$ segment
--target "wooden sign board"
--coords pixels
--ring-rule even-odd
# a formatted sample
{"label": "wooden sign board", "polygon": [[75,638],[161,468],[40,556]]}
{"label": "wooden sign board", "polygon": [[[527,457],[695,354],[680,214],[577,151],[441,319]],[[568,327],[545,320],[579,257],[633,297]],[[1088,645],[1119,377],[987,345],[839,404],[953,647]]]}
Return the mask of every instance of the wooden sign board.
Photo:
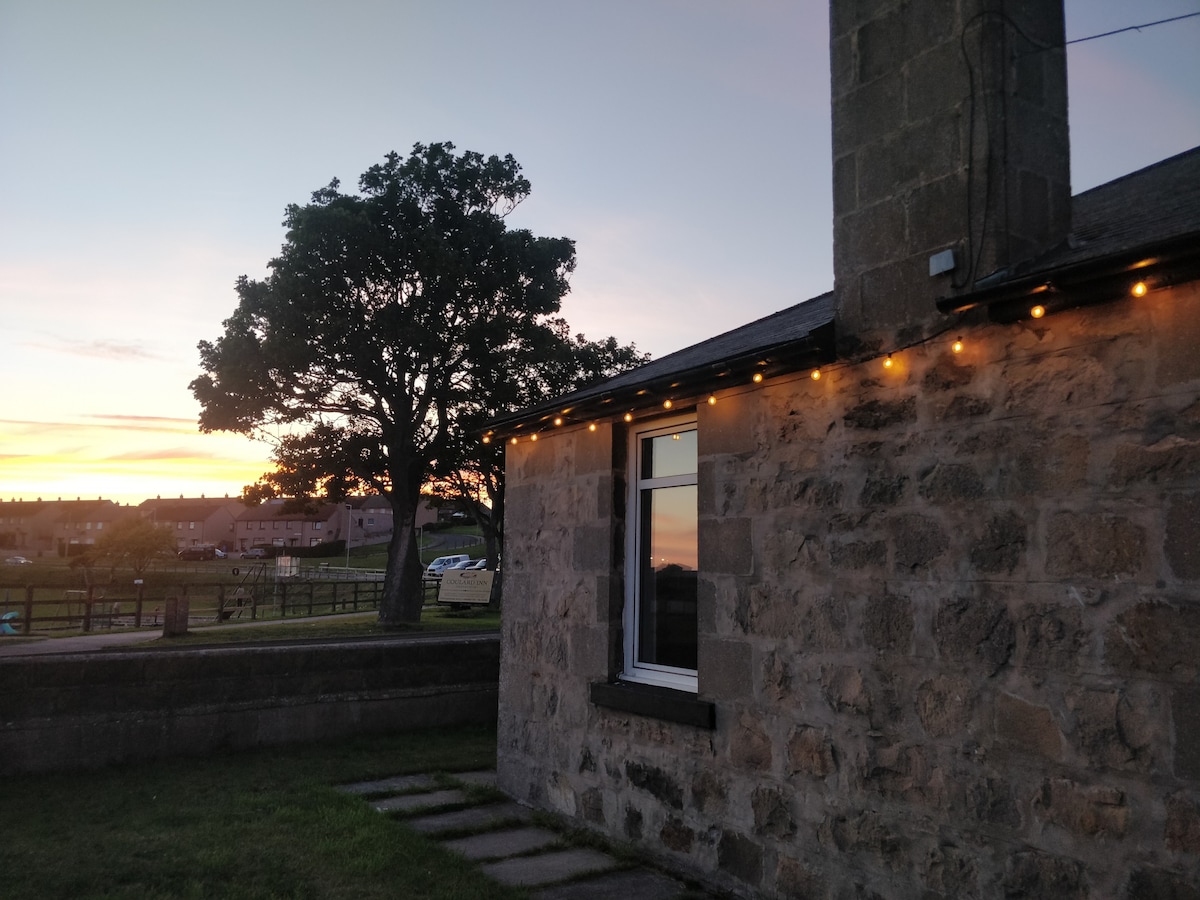
{"label": "wooden sign board", "polygon": [[452,570],[443,571],[438,596],[438,604],[464,604],[487,605],[490,600],[494,576],[495,572],[483,570]]}

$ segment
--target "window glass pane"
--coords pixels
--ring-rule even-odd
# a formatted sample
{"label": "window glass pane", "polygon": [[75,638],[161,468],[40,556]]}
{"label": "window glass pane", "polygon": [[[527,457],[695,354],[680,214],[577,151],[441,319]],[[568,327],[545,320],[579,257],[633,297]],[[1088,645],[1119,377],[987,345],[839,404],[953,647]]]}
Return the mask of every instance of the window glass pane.
{"label": "window glass pane", "polygon": [[693,430],[646,438],[642,439],[642,478],[654,478],[693,473],[697,471],[697,432]]}
{"label": "window glass pane", "polygon": [[690,669],[697,667],[697,489],[695,485],[645,490],[641,492],[641,544],[639,548],[640,582],[639,626],[637,662]]}

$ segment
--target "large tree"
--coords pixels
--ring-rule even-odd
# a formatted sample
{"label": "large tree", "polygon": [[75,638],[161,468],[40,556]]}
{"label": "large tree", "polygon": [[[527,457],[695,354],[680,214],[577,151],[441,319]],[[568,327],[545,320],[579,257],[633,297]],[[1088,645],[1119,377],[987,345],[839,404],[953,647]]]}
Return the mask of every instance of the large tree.
{"label": "large tree", "polygon": [[267,477],[283,494],[306,496],[319,493],[336,498],[363,487],[379,491],[392,505],[394,524],[379,620],[388,625],[420,618],[422,570],[416,541],[415,518],[421,488],[437,459],[451,452],[458,414],[497,377],[492,368],[507,350],[542,341],[546,318],[557,312],[574,264],[574,242],[508,228],[505,219],[531,189],[514,158],[455,152],[449,143],[416,146],[406,159],[392,153],[360,177],[358,194],[341,193],[337,180],[312,195],[311,203],[287,207],[285,243],[266,280],[238,279],[239,304],[217,341],[199,343],[203,374],[190,384],[201,405],[200,429],[235,431],[274,440],[277,470]]}

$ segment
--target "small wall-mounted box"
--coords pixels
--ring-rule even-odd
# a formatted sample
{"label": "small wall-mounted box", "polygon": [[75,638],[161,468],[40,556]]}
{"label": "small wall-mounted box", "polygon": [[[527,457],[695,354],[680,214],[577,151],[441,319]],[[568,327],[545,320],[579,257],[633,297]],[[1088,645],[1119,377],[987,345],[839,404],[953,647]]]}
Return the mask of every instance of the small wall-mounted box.
{"label": "small wall-mounted box", "polygon": [[954,270],[956,266],[955,250],[948,249],[932,255],[929,259],[929,275],[932,277]]}

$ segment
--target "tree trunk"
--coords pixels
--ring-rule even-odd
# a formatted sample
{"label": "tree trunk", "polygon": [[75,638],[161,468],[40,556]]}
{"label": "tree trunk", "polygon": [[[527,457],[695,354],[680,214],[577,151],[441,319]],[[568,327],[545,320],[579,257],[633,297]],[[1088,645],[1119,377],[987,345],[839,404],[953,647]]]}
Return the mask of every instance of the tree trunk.
{"label": "tree trunk", "polygon": [[408,495],[401,484],[395,484],[388,496],[393,512],[393,533],[388,545],[388,559],[379,614],[379,623],[386,627],[419,622],[423,605],[423,568],[417,543],[415,522],[420,489]]}

